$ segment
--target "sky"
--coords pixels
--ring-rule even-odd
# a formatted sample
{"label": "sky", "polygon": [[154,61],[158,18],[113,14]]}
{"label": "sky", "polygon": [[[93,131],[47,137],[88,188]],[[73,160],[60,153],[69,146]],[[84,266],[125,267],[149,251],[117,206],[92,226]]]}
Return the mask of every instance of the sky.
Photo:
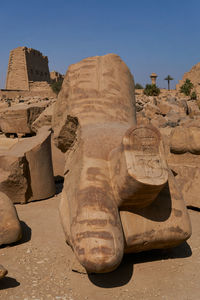
{"label": "sky", "polygon": [[168,75],[173,77],[172,85],[173,89],[185,72],[189,71],[191,67],[200,61],[200,0],[137,0],[45,0],[26,1],[22,0],[0,0],[0,88],[5,88],[5,81],[10,50],[20,46],[25,46],[39,50],[48,57],[50,71],[55,70],[63,74],[67,71],[68,66],[90,56],[103,55],[109,53],[116,53],[124,60],[133,74],[135,82],[144,85],[150,83],[150,75],[153,71],[158,74],[157,85],[161,88],[167,88],[167,82],[163,79]]}

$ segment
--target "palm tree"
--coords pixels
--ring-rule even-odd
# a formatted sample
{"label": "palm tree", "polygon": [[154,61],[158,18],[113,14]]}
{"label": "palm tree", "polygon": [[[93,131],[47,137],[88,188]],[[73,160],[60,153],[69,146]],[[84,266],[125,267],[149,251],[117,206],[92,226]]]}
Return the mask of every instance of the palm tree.
{"label": "palm tree", "polygon": [[170,90],[170,81],[174,79],[169,75],[164,79],[167,80],[168,84],[168,90]]}

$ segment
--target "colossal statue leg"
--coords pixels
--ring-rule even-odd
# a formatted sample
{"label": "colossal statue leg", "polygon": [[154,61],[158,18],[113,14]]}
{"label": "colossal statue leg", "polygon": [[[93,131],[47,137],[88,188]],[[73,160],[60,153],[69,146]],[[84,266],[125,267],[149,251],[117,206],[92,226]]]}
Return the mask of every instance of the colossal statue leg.
{"label": "colossal statue leg", "polygon": [[66,152],[65,179],[60,206],[60,214],[67,241],[72,247],[77,258],[88,272],[108,272],[116,268],[121,261],[127,243],[124,236],[119,210],[145,209],[153,203],[168,181],[168,168],[165,160],[161,137],[158,131],[151,126],[136,126],[136,119],[134,89],[134,82],[132,76],[127,67],[117,55],[111,54],[100,57],[92,57],[70,66],[64,80],[62,89],[57,100],[53,117],[53,125],[55,142],[62,152]]}

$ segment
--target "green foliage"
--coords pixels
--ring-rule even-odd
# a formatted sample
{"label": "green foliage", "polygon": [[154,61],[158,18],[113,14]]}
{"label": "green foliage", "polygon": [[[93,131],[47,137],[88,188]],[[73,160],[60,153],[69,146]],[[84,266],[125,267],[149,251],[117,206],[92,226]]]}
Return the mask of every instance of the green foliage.
{"label": "green foliage", "polygon": [[52,84],[51,82],[51,87],[54,93],[55,92],[57,95],[60,91],[62,86],[63,80],[60,80],[56,82],[55,80]]}
{"label": "green foliage", "polygon": [[184,95],[189,96],[193,87],[193,86],[192,82],[188,79],[186,79],[184,84],[180,87],[180,92],[186,94]]}
{"label": "green foliage", "polygon": [[135,89],[143,89],[143,86],[141,84],[137,83],[135,85]]}
{"label": "green foliage", "polygon": [[160,93],[160,89],[154,84],[147,84],[144,90],[144,94],[148,96],[158,96]]}
{"label": "green foliage", "polygon": [[195,91],[193,91],[190,96],[191,98],[191,100],[197,100],[197,95]]}

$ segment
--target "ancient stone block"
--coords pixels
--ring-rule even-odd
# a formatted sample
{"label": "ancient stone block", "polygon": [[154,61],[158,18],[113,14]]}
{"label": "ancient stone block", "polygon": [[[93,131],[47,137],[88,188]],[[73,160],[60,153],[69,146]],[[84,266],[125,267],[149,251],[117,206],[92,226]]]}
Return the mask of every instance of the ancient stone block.
{"label": "ancient stone block", "polygon": [[152,204],[144,208],[134,209],[130,211],[120,211],[121,220],[123,228],[125,240],[125,253],[137,252],[159,248],[169,248],[177,245],[190,237],[191,233],[191,226],[186,208],[183,199],[183,197],[174,178],[173,174],[169,171],[168,183]]}
{"label": "ancient stone block", "polygon": [[36,133],[39,129],[40,128],[44,126],[49,126],[50,129],[51,127],[52,117],[54,106],[54,104],[53,104],[43,110],[42,112],[34,121],[31,126],[32,131]]}
{"label": "ancient stone block", "polygon": [[20,239],[22,234],[21,229],[20,223],[18,218],[16,210],[12,202],[7,195],[1,192],[0,193],[0,221],[1,219],[0,226],[0,245],[13,243],[19,240]]}
{"label": "ancient stone block", "polygon": [[7,194],[14,203],[25,203],[31,201],[44,199],[52,196],[55,192],[55,187],[53,175],[51,152],[51,134],[44,126],[35,137],[19,139],[19,141],[10,146],[6,149],[4,139],[0,139],[0,190]]}
{"label": "ancient stone block", "polygon": [[29,105],[19,104],[8,108],[0,112],[0,126],[1,130],[5,133],[27,134],[29,134],[33,132],[31,128],[32,123],[35,121],[45,108],[47,104],[45,103],[40,103],[42,104],[33,105]]}
{"label": "ancient stone block", "polygon": [[170,142],[170,152],[168,156],[168,163],[170,167],[176,174],[176,180],[183,194],[186,204],[190,206],[200,207],[200,187],[199,183],[200,179],[200,128],[192,126],[188,127],[184,126],[180,126],[171,131]]}
{"label": "ancient stone block", "polygon": [[8,273],[6,269],[1,265],[0,266],[0,279],[4,278],[7,274]]}
{"label": "ancient stone block", "polygon": [[188,152],[195,154],[200,154],[200,128],[198,127],[193,127],[179,126],[172,131],[170,139],[170,148],[172,153],[178,153],[182,154]]}

